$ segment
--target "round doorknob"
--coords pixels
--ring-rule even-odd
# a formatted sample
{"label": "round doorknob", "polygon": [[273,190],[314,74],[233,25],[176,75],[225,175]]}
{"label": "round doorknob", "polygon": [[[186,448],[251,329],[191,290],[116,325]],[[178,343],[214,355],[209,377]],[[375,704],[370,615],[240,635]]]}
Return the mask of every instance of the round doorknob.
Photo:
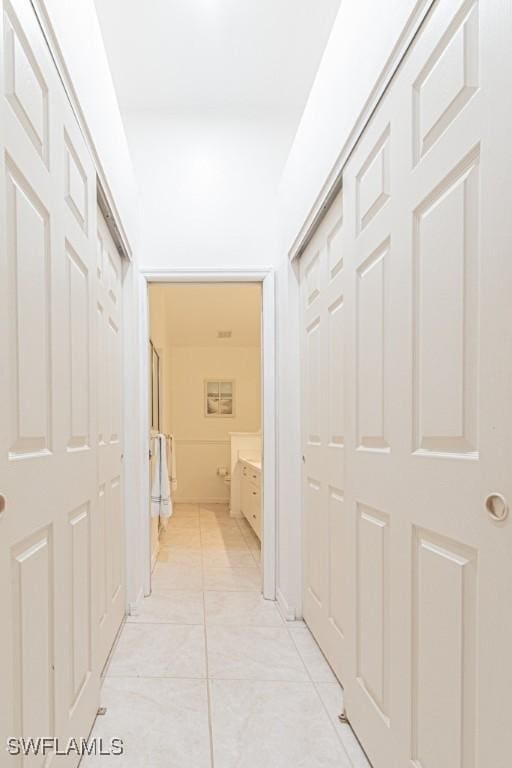
{"label": "round doorknob", "polygon": [[509,513],[509,506],[504,496],[498,493],[492,493],[485,499],[485,506],[491,518],[497,521],[502,521],[506,519]]}
{"label": "round doorknob", "polygon": [[0,514],[1,514],[5,511],[6,505],[6,499],[4,495],[2,494],[0,494]]}

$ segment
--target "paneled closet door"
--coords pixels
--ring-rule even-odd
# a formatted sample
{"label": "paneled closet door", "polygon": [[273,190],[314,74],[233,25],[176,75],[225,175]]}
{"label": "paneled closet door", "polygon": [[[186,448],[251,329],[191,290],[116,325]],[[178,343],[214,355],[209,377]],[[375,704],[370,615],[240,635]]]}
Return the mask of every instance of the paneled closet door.
{"label": "paneled closet door", "polygon": [[347,604],[350,586],[346,564],[347,533],[344,497],[345,489],[344,466],[345,438],[344,375],[344,339],[345,335],[343,217],[343,196],[339,193],[308,246],[300,262],[303,366],[302,375],[304,540],[304,616],[310,628],[340,679],[344,679],[345,643]]}
{"label": "paneled closet door", "polygon": [[87,733],[97,709],[100,669],[95,660],[97,637],[94,627],[93,525],[96,516],[97,450],[95,443],[96,415],[94,323],[95,286],[96,176],[94,165],[65,93],[60,86],[54,100],[61,110],[60,121],[54,123],[56,148],[55,169],[58,174],[59,188],[57,194],[61,207],[55,218],[63,229],[54,228],[59,237],[55,258],[55,293],[52,299],[54,328],[59,349],[54,352],[57,398],[53,411],[55,434],[60,434],[60,442],[54,445],[59,458],[58,474],[60,481],[60,525],[55,526],[55,635],[56,673],[56,708],[58,733],[73,737]]}
{"label": "paneled closet door", "polygon": [[350,619],[350,670],[344,679],[347,714],[375,768],[476,768],[509,766],[512,749],[512,686],[510,586],[512,582],[512,521],[505,505],[512,500],[510,449],[512,442],[512,369],[510,311],[512,284],[512,154],[510,150],[512,49],[512,8],[506,3],[440,0],[432,11],[344,171],[346,247],[347,371],[348,403],[356,415],[354,432],[347,436],[345,500],[350,527],[354,606]]}
{"label": "paneled closet door", "polygon": [[125,609],[124,566],[124,526],[122,512],[121,480],[122,460],[121,426],[122,412],[122,341],[121,334],[122,262],[102,213],[98,208],[95,275],[96,289],[95,324],[95,336],[97,367],[96,371],[97,415],[98,478],[97,489],[98,508],[94,528],[94,542],[93,567],[95,576],[96,610],[94,621],[98,632],[98,664],[103,667],[123,618]]}
{"label": "paneled closet door", "polygon": [[[93,531],[97,510],[98,461],[96,411],[96,179],[94,167],[50,56],[29,0],[6,0],[1,4],[0,95],[0,492],[5,498],[5,509],[0,514],[0,609],[4,630],[0,634],[0,742],[9,736],[57,736],[63,739],[87,736],[96,713],[99,689],[95,589],[92,575]],[[48,765],[41,755],[21,760],[17,764]],[[76,765],[77,756],[52,760],[52,765]]]}

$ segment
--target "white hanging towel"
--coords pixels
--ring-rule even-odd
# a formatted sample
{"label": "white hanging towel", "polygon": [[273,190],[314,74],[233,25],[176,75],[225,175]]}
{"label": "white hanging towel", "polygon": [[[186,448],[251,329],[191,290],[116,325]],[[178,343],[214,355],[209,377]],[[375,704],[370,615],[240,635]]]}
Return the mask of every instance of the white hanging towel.
{"label": "white hanging towel", "polygon": [[154,437],[154,468],[151,493],[151,517],[159,517],[164,527],[167,520],[173,513],[167,462],[166,439],[164,435],[159,433]]}
{"label": "white hanging towel", "polygon": [[170,462],[170,471],[171,487],[173,491],[177,491],[176,459],[176,444],[175,440],[174,435],[170,435]]}

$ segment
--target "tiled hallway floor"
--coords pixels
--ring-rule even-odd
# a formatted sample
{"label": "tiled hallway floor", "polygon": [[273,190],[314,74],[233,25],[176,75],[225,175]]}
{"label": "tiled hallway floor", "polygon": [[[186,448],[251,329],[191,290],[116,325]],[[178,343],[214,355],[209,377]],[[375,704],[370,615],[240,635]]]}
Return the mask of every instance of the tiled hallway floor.
{"label": "tiled hallway floor", "polygon": [[115,736],[124,740],[125,752],[121,757],[99,757],[83,759],[81,768],[302,768],[369,768],[367,762],[349,727],[338,722],[343,693],[304,623],[283,621],[275,603],[264,600],[260,594],[260,544],[245,520],[232,520],[224,506],[175,505],[153,576],[153,594],[140,605],[138,615],[127,617],[108,665],[102,691],[102,706],[107,708],[106,715],[98,717],[92,735],[107,740]]}

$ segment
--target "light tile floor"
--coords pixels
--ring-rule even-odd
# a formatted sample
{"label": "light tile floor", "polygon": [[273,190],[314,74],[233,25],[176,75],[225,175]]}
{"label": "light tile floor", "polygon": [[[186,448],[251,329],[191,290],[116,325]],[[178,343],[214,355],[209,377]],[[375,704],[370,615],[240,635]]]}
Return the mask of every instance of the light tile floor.
{"label": "light tile floor", "polygon": [[97,718],[92,736],[123,739],[125,750],[123,757],[90,757],[83,760],[80,768],[299,768],[370,768],[351,728],[337,719],[343,705],[343,692],[304,622],[284,622],[274,602],[265,601],[260,594],[260,545],[246,520],[233,520],[223,505],[177,505],[162,540],[162,548],[152,579],[153,593],[141,603],[137,615],[127,617],[111,657],[102,688],[102,704],[108,711]]}

